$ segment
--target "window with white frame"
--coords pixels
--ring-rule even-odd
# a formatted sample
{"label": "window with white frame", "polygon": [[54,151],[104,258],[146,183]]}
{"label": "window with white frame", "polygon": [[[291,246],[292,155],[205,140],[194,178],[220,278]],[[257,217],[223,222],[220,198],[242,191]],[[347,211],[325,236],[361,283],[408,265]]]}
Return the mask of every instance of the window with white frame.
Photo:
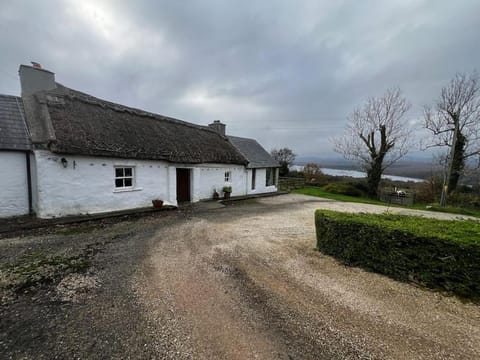
{"label": "window with white frame", "polygon": [[230,182],[231,180],[231,171],[225,171],[224,177],[224,181],[226,182]]}
{"label": "window with white frame", "polygon": [[121,166],[123,167],[115,167],[115,189],[130,189],[134,187],[135,173],[135,168],[133,167],[125,167]]}

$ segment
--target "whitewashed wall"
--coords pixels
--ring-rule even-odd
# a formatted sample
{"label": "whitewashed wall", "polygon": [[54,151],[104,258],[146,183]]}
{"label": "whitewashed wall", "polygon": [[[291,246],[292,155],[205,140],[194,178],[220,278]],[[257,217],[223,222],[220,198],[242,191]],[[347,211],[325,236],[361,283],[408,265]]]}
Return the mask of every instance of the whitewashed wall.
{"label": "whitewashed wall", "polygon": [[[272,192],[277,190],[275,186],[265,187],[266,169],[257,169],[257,185],[255,190],[251,191],[251,170],[247,171],[245,167],[236,165],[212,164],[191,165],[185,164],[171,164],[161,161],[154,161],[63,155],[54,154],[48,151],[36,150],[32,164],[33,184],[37,184],[33,193],[34,207],[38,217],[45,218],[106,212],[152,206],[151,199],[163,199],[165,204],[176,205],[176,168],[191,168],[191,196],[193,202],[212,198],[214,188],[222,196],[222,188],[226,185],[232,186],[232,196]],[[135,185],[133,189],[117,190],[114,183],[115,166],[135,166]],[[231,178],[229,182],[225,182],[225,171],[231,171]],[[63,167],[61,160],[64,156],[67,161],[67,168]],[[29,195],[25,190],[25,196]]]}
{"label": "whitewashed wall", "polygon": [[[190,165],[186,164],[171,164],[161,161],[151,161],[63,155],[54,154],[48,151],[35,151],[34,171],[37,175],[37,188],[34,197],[35,209],[38,217],[44,218],[97,213],[152,206],[151,199],[162,199],[167,204],[176,205],[176,168],[191,168],[191,188],[192,202],[212,198],[214,186],[222,196],[221,190],[224,185],[231,185],[233,190],[232,196],[246,195],[247,191],[246,185],[247,181],[245,168],[241,166],[217,164]],[[114,166],[134,166],[136,183],[134,189],[124,190],[116,190],[114,183]],[[224,180],[225,171],[231,171],[231,181],[227,183]],[[67,166],[65,169],[60,161],[63,156],[67,159]]]}
{"label": "whitewashed wall", "polygon": [[31,181],[32,201],[32,207],[35,212],[38,207],[38,194],[37,177],[36,164],[35,157],[34,153],[30,153],[30,163]]}
{"label": "whitewashed wall", "polygon": [[[239,196],[247,194],[246,181],[246,172],[245,167],[232,165],[233,166],[218,164],[206,164],[197,166],[198,172],[199,183],[195,190],[194,201],[204,199],[212,199],[214,188],[218,192],[220,196],[223,196],[222,189],[225,185],[233,187],[231,196]],[[225,182],[225,171],[231,171],[231,178],[229,182]]]}
{"label": "whitewashed wall", "polygon": [[[35,163],[37,175],[37,204],[36,208],[37,216],[44,218],[93,213],[105,212],[135,208],[152,206],[151,199],[161,199],[167,203],[176,203],[176,195],[171,196],[169,182],[172,177],[168,175],[172,168],[165,162],[93,157],[75,156],[53,154],[47,151],[35,151]],[[133,190],[116,190],[114,182],[114,166],[123,166],[135,166],[136,182]],[[64,168],[61,162],[63,156],[68,160],[67,168]]]}
{"label": "whitewashed wall", "polygon": [[2,169],[2,174],[0,177],[0,217],[8,217],[29,214],[28,193],[28,185],[26,165],[26,156],[24,152],[8,151],[0,151],[0,162]]}
{"label": "whitewashed wall", "polygon": [[251,195],[274,192],[278,191],[276,186],[266,186],[266,168],[256,168],[256,174],[255,189],[252,189],[252,169],[247,169],[247,177],[248,187],[247,194]]}

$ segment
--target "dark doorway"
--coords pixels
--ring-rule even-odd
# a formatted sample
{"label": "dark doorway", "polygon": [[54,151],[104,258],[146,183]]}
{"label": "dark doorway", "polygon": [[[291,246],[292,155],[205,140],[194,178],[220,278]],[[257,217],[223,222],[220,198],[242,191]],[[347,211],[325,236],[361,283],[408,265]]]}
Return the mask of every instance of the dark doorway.
{"label": "dark doorway", "polygon": [[191,200],[190,187],[190,169],[177,168],[176,170],[177,186],[177,202],[190,202]]}

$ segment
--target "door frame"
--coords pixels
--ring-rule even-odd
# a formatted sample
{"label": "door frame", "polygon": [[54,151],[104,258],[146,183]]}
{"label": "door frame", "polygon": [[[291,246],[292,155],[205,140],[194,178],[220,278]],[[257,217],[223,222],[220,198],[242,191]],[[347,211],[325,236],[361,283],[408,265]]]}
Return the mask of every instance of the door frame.
{"label": "door frame", "polygon": [[[193,186],[192,176],[192,172],[193,174],[192,168],[182,167],[176,167],[176,179],[175,177],[176,183],[176,197],[177,203],[186,202],[192,202],[193,196],[193,191],[192,184]],[[187,200],[179,200],[179,196],[178,177],[179,170],[182,171],[188,172],[188,195],[189,199]]]}

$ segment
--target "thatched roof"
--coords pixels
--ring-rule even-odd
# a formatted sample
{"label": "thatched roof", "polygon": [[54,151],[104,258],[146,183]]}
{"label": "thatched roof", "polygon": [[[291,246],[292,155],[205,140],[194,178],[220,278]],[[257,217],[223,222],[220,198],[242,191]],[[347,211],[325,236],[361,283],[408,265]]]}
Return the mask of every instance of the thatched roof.
{"label": "thatched roof", "polygon": [[259,168],[278,167],[280,166],[278,162],[254,139],[239,137],[231,136],[227,136],[231,142],[242,154],[246,158],[248,162],[247,168]]}
{"label": "thatched roof", "polygon": [[56,153],[158,160],[181,163],[213,163],[246,164],[246,159],[227,139],[208,127],[198,125],[109,102],[68,88],[58,84],[56,89],[37,93],[29,97],[24,97],[26,110],[33,141],[38,148],[43,146]]}
{"label": "thatched roof", "polygon": [[25,151],[30,149],[31,145],[24,119],[24,112],[22,99],[16,96],[4,95],[0,95],[0,150],[14,150]]}

